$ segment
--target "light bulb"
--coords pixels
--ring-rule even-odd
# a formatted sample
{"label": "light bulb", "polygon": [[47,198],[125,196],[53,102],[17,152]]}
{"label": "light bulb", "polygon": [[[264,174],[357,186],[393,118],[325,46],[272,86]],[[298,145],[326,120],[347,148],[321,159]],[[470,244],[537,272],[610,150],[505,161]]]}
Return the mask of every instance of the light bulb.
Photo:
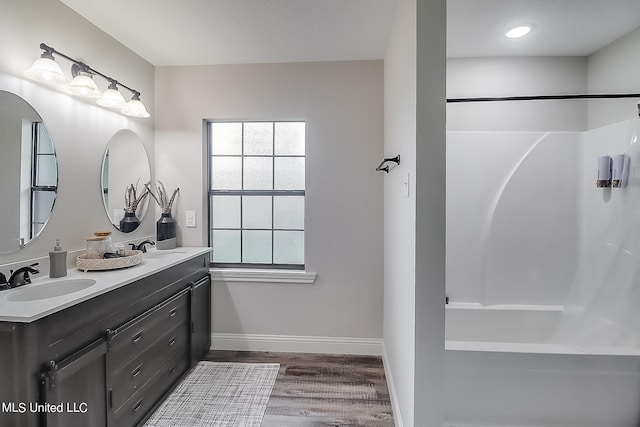
{"label": "light bulb", "polygon": [[519,38],[524,36],[529,33],[532,29],[532,27],[530,26],[521,26],[513,28],[506,33],[506,37],[514,39],[515,38]]}

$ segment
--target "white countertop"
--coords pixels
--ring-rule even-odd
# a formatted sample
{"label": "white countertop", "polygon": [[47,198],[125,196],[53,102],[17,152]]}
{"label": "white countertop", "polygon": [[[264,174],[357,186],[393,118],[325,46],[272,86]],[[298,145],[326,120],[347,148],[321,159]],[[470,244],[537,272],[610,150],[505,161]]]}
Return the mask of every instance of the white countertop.
{"label": "white countertop", "polygon": [[[0,321],[28,323],[95,297],[171,267],[189,259],[193,258],[211,251],[211,247],[180,247],[168,250],[149,249],[147,253],[143,254],[143,261],[139,264],[132,267],[122,269],[105,271],[81,271],[75,268],[69,270],[66,277],[52,279],[47,276],[41,277],[31,276],[33,283],[9,290],[0,291]],[[27,288],[34,288],[51,283],[68,281],[79,279],[91,279],[97,281],[94,285],[78,291],[64,295],[28,301],[11,301],[11,296]]]}

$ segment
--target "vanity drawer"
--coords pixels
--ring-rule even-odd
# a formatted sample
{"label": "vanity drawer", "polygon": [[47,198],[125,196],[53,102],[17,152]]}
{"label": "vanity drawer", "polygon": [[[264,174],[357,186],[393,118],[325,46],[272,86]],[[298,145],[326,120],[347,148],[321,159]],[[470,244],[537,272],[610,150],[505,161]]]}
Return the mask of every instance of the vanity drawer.
{"label": "vanity drawer", "polygon": [[121,368],[113,371],[110,384],[111,390],[111,406],[117,410],[160,369],[177,354],[183,354],[188,349],[189,343],[189,333],[188,322],[183,322],[169,330],[164,334],[144,352],[136,357]]}
{"label": "vanity drawer", "polygon": [[129,398],[125,404],[115,411],[113,415],[114,425],[118,427],[128,427],[138,425],[149,412],[157,404],[159,400],[186,371],[189,367],[189,355],[187,351],[171,356],[169,359],[140,389]]}
{"label": "vanity drawer", "polygon": [[189,315],[188,310],[188,290],[185,290],[134,319],[114,331],[110,341],[110,348],[108,357],[110,370],[114,371],[121,368],[146,350],[170,329],[182,323],[188,322]]}

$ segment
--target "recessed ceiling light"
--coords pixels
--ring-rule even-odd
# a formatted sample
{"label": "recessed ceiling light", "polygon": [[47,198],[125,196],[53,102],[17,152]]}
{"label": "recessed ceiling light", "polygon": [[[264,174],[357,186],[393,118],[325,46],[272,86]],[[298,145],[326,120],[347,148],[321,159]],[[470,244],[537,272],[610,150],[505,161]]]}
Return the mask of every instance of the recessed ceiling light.
{"label": "recessed ceiling light", "polygon": [[530,32],[532,28],[531,26],[521,26],[513,28],[506,33],[506,37],[511,38],[518,38],[522,37]]}

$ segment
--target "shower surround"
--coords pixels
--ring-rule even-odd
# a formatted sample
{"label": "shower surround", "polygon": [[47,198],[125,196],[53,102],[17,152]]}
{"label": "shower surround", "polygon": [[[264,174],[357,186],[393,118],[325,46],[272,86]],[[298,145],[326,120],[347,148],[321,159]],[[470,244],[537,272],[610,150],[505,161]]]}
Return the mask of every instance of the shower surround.
{"label": "shower surround", "polygon": [[[628,427],[638,425],[640,393],[640,273],[640,119],[632,119],[583,132],[448,132],[447,139],[447,294],[451,302],[447,308],[445,388],[447,425],[465,426]],[[598,160],[599,156],[625,154],[630,158],[629,183],[623,188],[596,188]]]}

